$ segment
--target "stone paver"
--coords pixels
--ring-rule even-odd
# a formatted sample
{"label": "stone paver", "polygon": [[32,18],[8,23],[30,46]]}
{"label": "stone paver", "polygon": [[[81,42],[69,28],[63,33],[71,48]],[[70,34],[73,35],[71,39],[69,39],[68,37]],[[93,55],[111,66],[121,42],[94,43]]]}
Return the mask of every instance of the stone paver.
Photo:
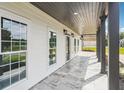
{"label": "stone paver", "polygon": [[107,89],[107,79],[106,75],[104,75],[100,74],[100,66],[101,68],[99,61],[98,63],[95,55],[95,53],[89,52],[80,52],[74,59],[69,62],[52,74],[37,84],[33,87],[30,89],[35,90],[74,90],[89,89],[87,90],[92,89]]}

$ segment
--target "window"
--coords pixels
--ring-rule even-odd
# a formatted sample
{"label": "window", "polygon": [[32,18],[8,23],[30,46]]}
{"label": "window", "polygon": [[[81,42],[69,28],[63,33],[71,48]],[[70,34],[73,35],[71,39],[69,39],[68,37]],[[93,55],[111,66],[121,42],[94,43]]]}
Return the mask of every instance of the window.
{"label": "window", "polygon": [[53,65],[52,64],[56,63],[56,33],[51,31],[49,31],[49,65]]}
{"label": "window", "polygon": [[74,39],[74,51],[76,54],[76,39]]}
{"label": "window", "polygon": [[77,38],[77,51],[79,51],[79,40]]}
{"label": "window", "polygon": [[27,25],[20,22],[17,22],[17,21],[5,18],[2,17],[1,20],[1,45],[0,62],[0,89],[2,89],[20,80],[25,78],[26,76],[26,58],[27,42]]}

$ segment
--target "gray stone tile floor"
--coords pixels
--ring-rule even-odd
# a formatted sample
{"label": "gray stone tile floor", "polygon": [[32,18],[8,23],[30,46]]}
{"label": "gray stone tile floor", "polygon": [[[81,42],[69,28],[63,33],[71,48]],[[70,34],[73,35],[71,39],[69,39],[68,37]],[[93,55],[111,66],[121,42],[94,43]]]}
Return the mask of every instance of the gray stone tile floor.
{"label": "gray stone tile floor", "polygon": [[97,62],[97,57],[96,59],[95,53],[91,52],[79,52],[77,56],[73,59],[67,63],[59,69],[37,84],[30,89],[33,90],[83,90],[81,89],[86,90],[107,90],[107,75],[100,74],[100,64],[101,66],[100,62]]}

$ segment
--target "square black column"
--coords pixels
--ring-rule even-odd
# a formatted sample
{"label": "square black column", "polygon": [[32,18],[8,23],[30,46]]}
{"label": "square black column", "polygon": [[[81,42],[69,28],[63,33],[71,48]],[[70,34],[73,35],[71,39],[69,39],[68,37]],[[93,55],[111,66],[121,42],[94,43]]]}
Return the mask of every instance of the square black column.
{"label": "square black column", "polygon": [[96,36],[96,49],[97,49],[96,53],[98,60],[99,63],[100,61],[100,31],[98,29]]}
{"label": "square black column", "polygon": [[106,59],[105,55],[106,57],[105,52],[105,22],[106,16],[104,15],[100,17],[101,21],[101,25],[100,36],[100,54],[101,68],[101,73],[104,74],[106,73],[106,66],[105,57]]}
{"label": "square black column", "polygon": [[108,79],[109,89],[112,90],[118,90],[119,88],[119,3],[111,3],[113,2],[109,3],[108,12],[109,13],[108,16],[108,27],[109,43],[109,68],[108,75],[109,79],[108,77],[109,81]]}

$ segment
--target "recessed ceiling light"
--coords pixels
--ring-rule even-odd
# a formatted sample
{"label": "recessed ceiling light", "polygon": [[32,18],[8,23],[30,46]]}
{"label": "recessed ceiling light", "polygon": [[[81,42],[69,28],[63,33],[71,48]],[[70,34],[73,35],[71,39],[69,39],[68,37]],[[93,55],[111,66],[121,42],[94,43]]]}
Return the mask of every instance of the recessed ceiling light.
{"label": "recessed ceiling light", "polygon": [[74,15],[77,15],[79,13],[75,12]]}

